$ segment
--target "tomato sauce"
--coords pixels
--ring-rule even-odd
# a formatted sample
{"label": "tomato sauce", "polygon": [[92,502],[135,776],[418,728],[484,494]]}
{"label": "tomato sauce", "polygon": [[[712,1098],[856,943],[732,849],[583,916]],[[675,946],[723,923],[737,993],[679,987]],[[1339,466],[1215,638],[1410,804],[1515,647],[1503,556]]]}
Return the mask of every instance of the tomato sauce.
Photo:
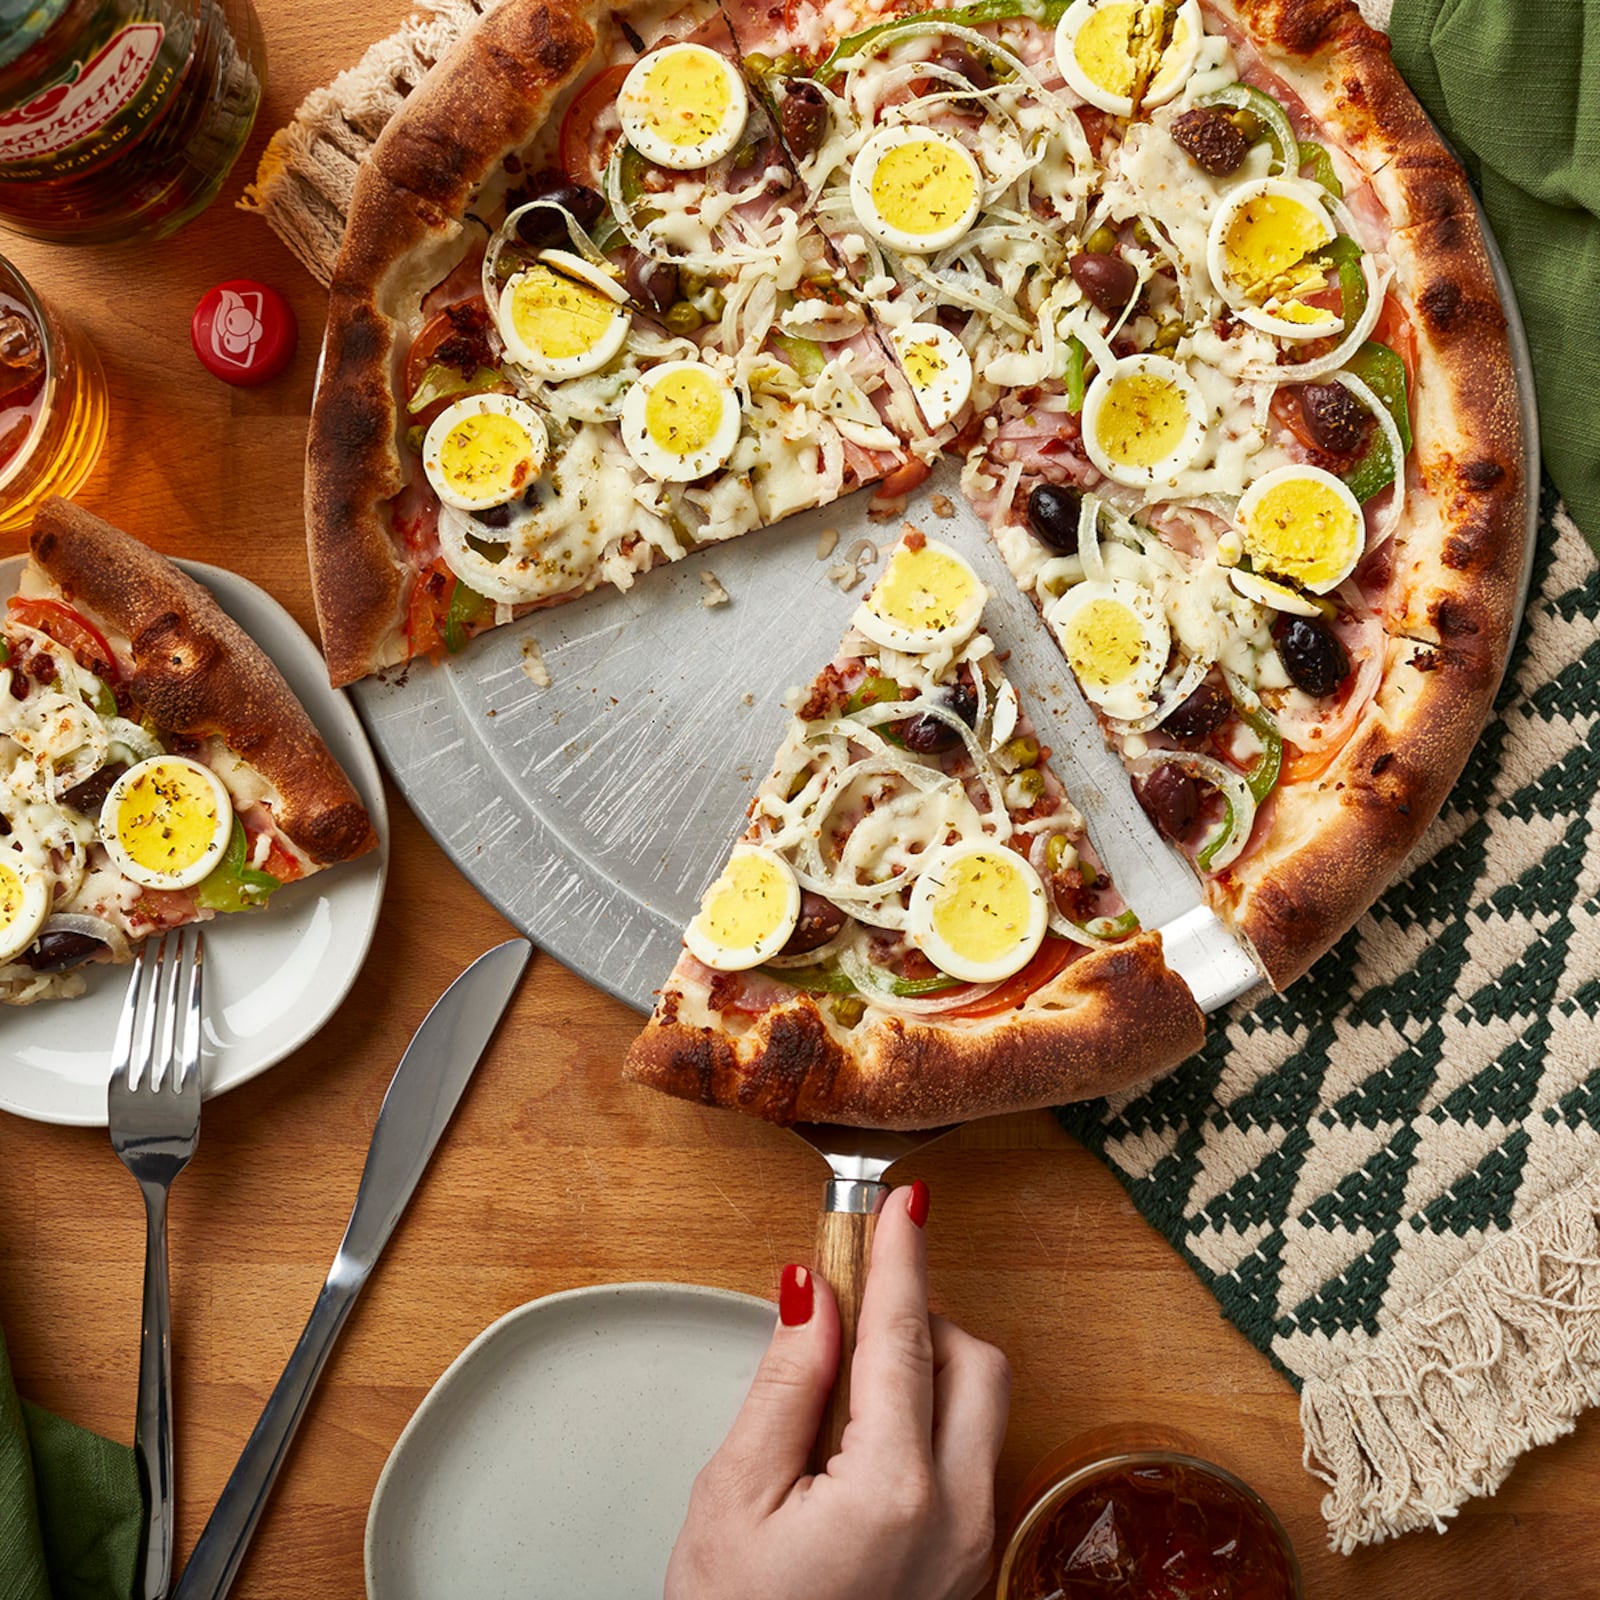
{"label": "tomato sauce", "polygon": [[1291,1554],[1265,1508],[1239,1485],[1199,1463],[1170,1458],[1124,1460],[1091,1477],[1042,1518],[1012,1567],[1005,1600],[1295,1600],[1300,1593]]}

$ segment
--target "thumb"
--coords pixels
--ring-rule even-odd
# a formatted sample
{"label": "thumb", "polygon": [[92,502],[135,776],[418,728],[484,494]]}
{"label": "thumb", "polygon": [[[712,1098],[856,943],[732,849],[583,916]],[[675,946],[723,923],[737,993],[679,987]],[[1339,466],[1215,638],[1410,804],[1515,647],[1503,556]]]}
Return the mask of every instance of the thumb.
{"label": "thumb", "polygon": [[774,1511],[804,1472],[839,1361],[840,1335],[837,1307],[830,1287],[807,1268],[785,1266],[780,1283],[780,1319],[735,1422],[702,1476],[713,1479],[719,1492],[733,1496],[764,1515]]}

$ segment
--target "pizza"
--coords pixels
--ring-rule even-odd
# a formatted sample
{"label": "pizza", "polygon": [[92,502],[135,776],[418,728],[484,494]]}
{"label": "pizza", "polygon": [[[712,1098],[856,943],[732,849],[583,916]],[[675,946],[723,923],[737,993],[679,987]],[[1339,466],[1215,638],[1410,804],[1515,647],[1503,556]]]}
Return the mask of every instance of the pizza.
{"label": "pizza", "polygon": [[88,964],[129,961],[138,941],[171,928],[265,906],[279,887],[373,849],[378,841],[360,799],[308,716],[271,661],[199,584],[140,542],[68,502],[52,498],[36,513],[29,558],[0,626],[0,1000],[15,1005],[81,994]]}
{"label": "pizza", "polygon": [[[935,461],[958,458],[962,485],[1126,766],[1129,784],[1279,989],[1304,973],[1388,883],[1449,790],[1488,713],[1509,648],[1526,537],[1524,439],[1504,317],[1467,182],[1350,0],[982,0],[943,9],[891,0],[708,0],[606,11],[571,0],[505,0],[444,58],[381,136],[359,179],[337,270],[308,448],[307,516],[314,589],[334,681],[465,648],[474,634],[862,489],[883,517],[905,513]],[[1036,1029],[1028,997],[1125,968],[1126,1008],[1060,1007],[1036,1056],[1062,1068],[1005,1092],[993,1017],[942,1013],[943,1067],[880,1046],[902,1026],[868,990],[857,1027],[783,982],[672,980],[646,1040],[653,1082],[777,1115],[903,1119],[891,1103],[994,1106],[1102,1092],[1170,1064],[1177,1022],[1107,1053],[1105,1019],[1135,1017],[1146,932],[1109,955],[1089,945],[1053,974],[1035,953],[999,985]],[[870,938],[893,982],[910,952]],[[822,1036],[799,1042],[794,1019],[816,1013]],[[918,1098],[921,1071],[953,1086]]]}

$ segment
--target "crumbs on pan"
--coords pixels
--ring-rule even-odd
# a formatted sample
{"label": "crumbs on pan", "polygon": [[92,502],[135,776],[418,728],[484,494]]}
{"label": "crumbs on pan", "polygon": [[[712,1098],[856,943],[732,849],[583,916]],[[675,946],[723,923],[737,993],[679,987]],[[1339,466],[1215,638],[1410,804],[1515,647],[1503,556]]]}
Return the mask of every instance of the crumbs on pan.
{"label": "crumbs on pan", "polygon": [[826,560],[831,556],[837,545],[840,536],[838,528],[829,527],[822,530],[818,537],[816,549],[816,556],[818,560]]}
{"label": "crumbs on pan", "polygon": [[936,515],[943,519],[949,519],[955,515],[955,505],[949,497],[941,493],[935,493],[930,498],[931,508]]}
{"label": "crumbs on pan", "polygon": [[522,660],[522,671],[528,679],[540,688],[549,688],[552,682],[552,677],[544,660],[537,639],[531,635],[523,637],[521,646]]}
{"label": "crumbs on pan", "polygon": [[747,692],[741,696],[740,703],[748,708],[754,705],[754,696],[752,692]]}
{"label": "crumbs on pan", "polygon": [[863,581],[869,568],[876,563],[879,553],[877,546],[871,541],[863,538],[856,541],[844,551],[842,562],[829,569],[826,577],[848,593]]}
{"label": "crumbs on pan", "polygon": [[731,600],[731,596],[713,572],[704,569],[699,575],[700,581],[706,591],[701,602],[705,608],[710,609],[729,604]]}

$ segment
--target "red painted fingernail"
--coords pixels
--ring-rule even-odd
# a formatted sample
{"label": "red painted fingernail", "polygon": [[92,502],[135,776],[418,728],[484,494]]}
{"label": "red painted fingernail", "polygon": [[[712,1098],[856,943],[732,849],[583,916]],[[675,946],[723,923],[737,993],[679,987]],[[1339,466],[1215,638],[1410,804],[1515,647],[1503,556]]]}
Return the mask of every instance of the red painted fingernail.
{"label": "red painted fingernail", "polygon": [[920,1228],[926,1225],[929,1211],[930,1195],[927,1184],[918,1178],[911,1186],[907,1207],[907,1212],[912,1222]]}
{"label": "red painted fingernail", "polygon": [[779,1308],[781,1323],[787,1327],[801,1326],[809,1321],[813,1311],[814,1288],[812,1276],[806,1268],[791,1264],[783,1268],[780,1281]]}

